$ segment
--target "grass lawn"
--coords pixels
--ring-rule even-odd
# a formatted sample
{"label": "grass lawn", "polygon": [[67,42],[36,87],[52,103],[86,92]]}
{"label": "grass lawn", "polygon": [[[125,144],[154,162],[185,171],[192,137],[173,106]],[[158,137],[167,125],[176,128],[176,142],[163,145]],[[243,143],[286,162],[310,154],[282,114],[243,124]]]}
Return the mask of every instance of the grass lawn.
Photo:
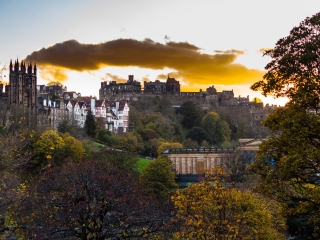
{"label": "grass lawn", "polygon": [[149,165],[152,160],[150,160],[143,158],[139,158],[138,162],[137,163],[138,168],[141,173],[147,165]]}
{"label": "grass lawn", "polygon": [[105,146],[106,145],[93,141],[92,140],[93,145],[94,145],[101,148]]}

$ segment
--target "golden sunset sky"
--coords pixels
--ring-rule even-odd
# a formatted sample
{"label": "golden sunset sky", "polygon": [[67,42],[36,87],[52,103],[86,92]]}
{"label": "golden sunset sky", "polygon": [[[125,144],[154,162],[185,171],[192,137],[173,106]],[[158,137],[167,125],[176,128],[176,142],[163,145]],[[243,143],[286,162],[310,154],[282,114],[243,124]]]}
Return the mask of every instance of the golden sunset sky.
{"label": "golden sunset sky", "polygon": [[[38,77],[38,84],[46,84],[50,81],[59,81],[71,91],[80,92],[83,96],[94,95],[98,96],[101,81],[115,80],[119,82],[127,80],[129,75],[133,75],[136,81],[166,81],[168,74],[180,82],[182,91],[195,91],[204,90],[213,84],[219,90],[233,90],[235,95],[258,97],[266,103],[283,105],[286,100],[280,99],[264,98],[261,94],[250,90],[250,85],[262,78],[265,65],[271,60],[263,56],[263,51],[274,47],[277,40],[288,35],[291,29],[306,18],[320,10],[320,0],[197,0],[116,0],[57,0],[53,1],[35,0],[14,0],[10,1],[0,1],[0,21],[1,25],[0,50],[0,67],[9,65],[10,60],[24,60],[37,64],[39,70]],[[9,73],[7,69],[3,74],[3,80],[8,81]]]}

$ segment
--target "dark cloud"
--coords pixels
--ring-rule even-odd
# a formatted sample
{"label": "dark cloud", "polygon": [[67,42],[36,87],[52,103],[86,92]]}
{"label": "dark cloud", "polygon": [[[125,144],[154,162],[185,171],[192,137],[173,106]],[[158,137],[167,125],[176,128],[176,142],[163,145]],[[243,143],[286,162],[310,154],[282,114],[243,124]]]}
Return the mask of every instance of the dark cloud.
{"label": "dark cloud", "polygon": [[271,48],[262,48],[258,50],[258,52],[263,53],[267,51],[273,49]]}
{"label": "dark cloud", "polygon": [[158,80],[166,80],[168,77],[168,75],[164,74],[159,74],[157,77]]}
{"label": "dark cloud", "polygon": [[224,50],[226,51],[220,50],[215,50],[213,51],[219,54],[234,54],[238,55],[245,54],[245,51],[232,49],[230,50]]}
{"label": "dark cloud", "polygon": [[201,49],[199,48],[194,45],[190,44],[186,42],[178,42],[180,43],[173,42],[169,42],[165,44],[168,46],[170,46],[174,48],[180,48],[189,50],[193,50],[196,51]]}
{"label": "dark cloud", "polygon": [[173,78],[179,79],[180,78],[184,76],[182,76],[177,72],[170,72],[167,74],[161,74],[157,75],[157,79],[162,80],[167,80],[168,77]]}
{"label": "dark cloud", "polygon": [[112,41],[96,44],[88,44],[80,43],[75,40],[69,40],[34,52],[27,56],[26,61],[36,62],[39,66],[54,66],[78,71],[97,70],[105,66],[113,66],[124,67],[133,66],[159,70],[167,68],[174,69],[178,75],[190,84],[207,84],[210,82],[217,84],[225,84],[239,82],[245,84],[251,84],[263,75],[261,71],[246,68],[244,65],[234,63],[238,55],[244,52],[237,50],[220,51],[216,54],[211,54],[201,53],[199,47],[185,42],[168,42],[164,44],[156,42],[150,39],[146,39],[142,41],[131,39],[118,39]]}
{"label": "dark cloud", "polygon": [[120,77],[116,75],[114,75],[110,73],[106,73],[106,76],[103,78],[101,79],[104,81],[115,81],[119,83],[123,83],[127,82],[128,79],[125,79]]}

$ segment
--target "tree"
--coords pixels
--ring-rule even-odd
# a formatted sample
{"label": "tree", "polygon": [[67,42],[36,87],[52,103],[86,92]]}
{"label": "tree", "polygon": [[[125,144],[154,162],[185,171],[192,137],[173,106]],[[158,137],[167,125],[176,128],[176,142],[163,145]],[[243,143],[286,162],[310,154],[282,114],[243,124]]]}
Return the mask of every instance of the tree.
{"label": "tree", "polygon": [[65,158],[70,158],[74,161],[78,161],[84,158],[85,154],[85,149],[83,146],[82,142],[78,140],[73,137],[68,133],[63,133],[65,134],[61,134],[61,138],[62,137],[65,144],[62,150],[63,151],[62,154]]}
{"label": "tree", "polygon": [[263,103],[261,99],[256,97],[251,101],[251,106],[253,106],[259,108],[263,108]]}
{"label": "tree", "polygon": [[[264,125],[270,128],[275,134],[266,141],[261,144],[255,162],[252,166],[252,170],[260,175],[261,179],[261,185],[258,189],[266,195],[274,199],[287,205],[286,213],[293,218],[305,218],[307,223],[315,228],[313,230],[318,230],[317,226],[320,219],[320,191],[319,180],[317,176],[320,171],[320,135],[319,116],[315,114],[311,114],[301,107],[291,106],[278,109],[275,111],[264,121]],[[299,225],[302,228],[296,229],[292,233],[290,227],[288,231],[297,236],[303,231],[303,226]],[[311,236],[312,232],[307,234]]]}
{"label": "tree", "polygon": [[141,137],[137,134],[133,132],[129,132],[125,134],[120,136],[119,135],[119,139],[117,142],[115,147],[126,151],[134,153],[138,153],[140,151],[142,152],[144,148],[143,149],[143,145]]}
{"label": "tree", "polygon": [[299,26],[293,28],[288,36],[279,40],[274,48],[264,53],[273,59],[266,66],[267,73],[263,76],[263,80],[257,82],[250,87],[254,90],[262,91],[263,95],[271,95],[275,97],[287,97],[289,101],[284,108],[278,109],[268,116],[263,124],[272,130],[274,135],[261,145],[255,162],[252,169],[261,176],[261,182],[260,191],[286,205],[285,211],[290,217],[304,219],[305,223],[312,227],[314,231],[305,232],[301,223],[298,229],[293,230],[289,228],[289,232],[306,239],[319,238],[320,205],[320,188],[317,176],[320,171],[320,130],[319,126],[320,88],[319,82],[320,78],[319,72],[320,62],[320,12],[302,21]]}
{"label": "tree", "polygon": [[225,121],[221,120],[220,116],[215,112],[209,112],[202,118],[201,125],[202,129],[209,135],[212,140],[212,143],[219,144],[226,140],[229,140],[231,132],[229,128],[229,124]]}
{"label": "tree", "polygon": [[264,199],[260,198],[249,191],[241,191],[236,188],[226,186],[220,182],[219,178],[214,178],[214,184],[209,181],[204,181],[199,184],[193,184],[189,186],[181,191],[177,191],[177,195],[172,197],[177,213],[177,222],[181,223],[179,231],[176,232],[175,237],[178,239],[274,239],[285,239],[285,235],[281,233],[285,224],[283,218],[277,218],[278,210],[275,205],[271,205]]}
{"label": "tree", "polygon": [[96,124],[94,116],[93,116],[90,108],[87,112],[86,118],[84,126],[85,131],[87,135],[94,138],[96,133]]}
{"label": "tree", "polygon": [[155,196],[159,199],[166,199],[169,195],[170,191],[178,186],[175,181],[175,174],[172,170],[172,164],[170,160],[165,156],[160,156],[156,160],[151,162],[143,171],[142,175],[140,176],[140,180],[145,186],[148,192]]}
{"label": "tree", "polygon": [[212,144],[212,140],[210,136],[205,130],[200,127],[193,127],[188,133],[186,136],[187,139],[189,139],[189,138],[197,142],[200,146],[203,141],[207,141],[208,143]]}
{"label": "tree", "polygon": [[27,239],[126,239],[157,238],[157,235],[165,231],[165,223],[171,219],[170,204],[160,205],[143,192],[136,178],[131,174],[124,172],[105,163],[96,161],[87,161],[79,164],[66,161],[63,165],[50,167],[31,183],[31,186],[25,189],[24,201],[16,203],[14,207],[10,209],[10,213],[7,217],[7,221],[14,223],[14,230],[16,234],[16,238]]}
{"label": "tree", "polygon": [[225,158],[224,156],[225,161],[223,161],[223,166],[228,182],[232,182],[237,183],[243,182],[245,179],[246,167],[254,162],[254,153],[246,151],[238,150],[233,151],[235,152],[229,153],[225,153]]}
{"label": "tree", "polygon": [[158,156],[161,156],[164,150],[167,150],[177,148],[181,148],[184,146],[180,143],[174,142],[172,143],[168,142],[164,142],[158,147],[157,152]]}
{"label": "tree", "polygon": [[319,73],[320,63],[320,12],[310,18],[309,17],[302,21],[298,27],[294,27],[290,32],[290,35],[279,40],[274,48],[265,52],[264,55],[271,57],[273,59],[266,66],[267,73],[263,76],[263,80],[257,82],[251,86],[252,90],[261,91],[264,96],[271,95],[275,97],[288,97],[291,103],[298,104],[304,108],[318,110],[320,106],[320,87],[319,83],[320,77]]}
{"label": "tree", "polygon": [[48,130],[48,131],[43,132],[39,138],[33,145],[35,151],[41,158],[43,157],[47,159],[50,159],[56,156],[57,152],[64,148],[65,144],[63,139],[57,133],[52,130]]}
{"label": "tree", "polygon": [[116,135],[108,130],[106,129],[99,129],[97,132],[97,139],[106,144],[108,145],[106,146],[111,146],[117,143],[118,139]]}
{"label": "tree", "polygon": [[184,144],[184,147],[187,148],[199,148],[200,146],[197,141],[192,140],[191,138],[187,138]]}
{"label": "tree", "polygon": [[190,129],[196,126],[200,126],[201,120],[203,116],[203,112],[200,106],[197,105],[191,101],[185,101],[181,106],[178,112],[183,117],[181,122],[182,126],[188,129]]}
{"label": "tree", "polygon": [[[2,105],[5,109],[1,109],[0,140],[0,238],[5,239],[2,234],[8,230],[8,226],[5,225],[8,209],[17,201],[21,198],[21,194],[16,190],[27,177],[26,170],[32,161],[35,154],[32,147],[32,144],[34,140],[34,136],[39,133],[28,126],[29,124],[23,110],[24,109],[12,106],[8,112],[7,105]],[[7,113],[7,116],[1,115]]]}

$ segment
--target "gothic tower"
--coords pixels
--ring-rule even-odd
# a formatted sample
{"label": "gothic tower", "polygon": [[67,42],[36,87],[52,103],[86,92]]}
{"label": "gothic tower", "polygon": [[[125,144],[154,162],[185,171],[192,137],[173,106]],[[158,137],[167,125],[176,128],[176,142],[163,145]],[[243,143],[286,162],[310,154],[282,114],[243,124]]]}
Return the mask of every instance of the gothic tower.
{"label": "gothic tower", "polygon": [[25,62],[21,61],[20,67],[17,59],[13,66],[11,59],[9,69],[10,67],[9,78],[9,90],[8,94],[9,104],[18,104],[23,105],[28,108],[37,108],[37,69],[35,64],[33,68],[31,62],[26,68]]}

